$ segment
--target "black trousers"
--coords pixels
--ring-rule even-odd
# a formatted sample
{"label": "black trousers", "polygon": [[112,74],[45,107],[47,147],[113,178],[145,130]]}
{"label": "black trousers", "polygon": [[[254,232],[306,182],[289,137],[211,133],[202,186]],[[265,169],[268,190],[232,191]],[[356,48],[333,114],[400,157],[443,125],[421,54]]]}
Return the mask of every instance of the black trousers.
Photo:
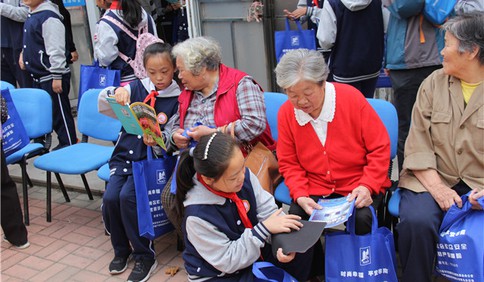
{"label": "black trousers", "polygon": [[19,246],[25,244],[27,241],[27,230],[23,222],[23,217],[20,202],[15,183],[10,176],[2,146],[1,155],[1,226],[7,240],[14,245]]}
{"label": "black trousers", "polygon": [[397,151],[399,172],[403,168],[405,142],[407,138],[411,121],[411,117],[413,106],[415,102],[418,90],[423,80],[429,76],[434,71],[442,67],[439,65],[437,66],[433,66],[413,69],[399,70],[391,70],[390,77],[394,94],[394,105],[397,111],[399,127],[398,134],[398,142]]}

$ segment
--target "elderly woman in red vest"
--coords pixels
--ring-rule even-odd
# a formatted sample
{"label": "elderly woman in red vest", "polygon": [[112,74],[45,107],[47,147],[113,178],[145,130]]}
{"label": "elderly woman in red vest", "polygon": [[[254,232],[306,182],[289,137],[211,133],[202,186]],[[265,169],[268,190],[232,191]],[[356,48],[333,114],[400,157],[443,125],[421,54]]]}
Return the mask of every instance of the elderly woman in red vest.
{"label": "elderly woman in red vest", "polygon": [[[228,67],[221,63],[222,54],[220,46],[214,39],[206,37],[196,37],[177,44],[173,49],[173,54],[176,59],[176,65],[179,72],[178,76],[185,88],[179,97],[179,110],[178,117],[173,115],[174,122],[169,144],[181,150],[188,148],[191,141],[197,141],[203,136],[218,132],[233,132],[236,140],[240,146],[245,157],[247,155],[246,146],[254,145],[259,141],[272,151],[276,150],[276,142],[272,139],[270,129],[266,117],[263,90],[251,76],[239,70]],[[174,217],[170,208],[174,197],[170,192],[169,185],[163,190],[162,201],[168,216],[179,232],[179,220]]]}
{"label": "elderly woman in red vest", "polygon": [[[170,142],[179,149],[187,148],[191,139],[198,141],[200,137],[219,131],[233,131],[238,142],[242,144],[256,144],[259,140],[270,149],[275,150],[276,143],[272,138],[266,117],[263,91],[254,79],[242,71],[228,67],[221,63],[221,50],[218,42],[210,38],[204,37],[197,37],[185,41],[176,45],[173,50],[179,72],[178,76],[185,89],[179,97],[179,118],[174,125]],[[185,136],[183,132],[188,129]]]}

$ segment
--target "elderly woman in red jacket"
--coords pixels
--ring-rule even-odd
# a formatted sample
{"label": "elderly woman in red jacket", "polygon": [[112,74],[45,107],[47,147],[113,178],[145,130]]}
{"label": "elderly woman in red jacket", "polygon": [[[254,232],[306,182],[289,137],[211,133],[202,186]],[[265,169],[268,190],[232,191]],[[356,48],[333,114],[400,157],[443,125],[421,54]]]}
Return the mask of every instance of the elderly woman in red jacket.
{"label": "elderly woman in red jacket", "polygon": [[289,189],[292,200],[289,213],[300,215],[303,219],[308,217],[314,210],[322,208],[317,204],[318,198],[332,198],[350,195],[350,200],[355,199],[356,213],[356,234],[370,233],[372,218],[369,205],[377,206],[381,202],[382,194],[390,184],[387,174],[390,162],[390,143],[387,131],[376,113],[360,92],[351,86],[343,84],[326,82],[328,70],[323,57],[319,52],[300,49],[286,53],[275,69],[278,84],[287,94],[289,100],[281,107],[278,117],[279,136],[277,146],[277,153],[281,172]]}

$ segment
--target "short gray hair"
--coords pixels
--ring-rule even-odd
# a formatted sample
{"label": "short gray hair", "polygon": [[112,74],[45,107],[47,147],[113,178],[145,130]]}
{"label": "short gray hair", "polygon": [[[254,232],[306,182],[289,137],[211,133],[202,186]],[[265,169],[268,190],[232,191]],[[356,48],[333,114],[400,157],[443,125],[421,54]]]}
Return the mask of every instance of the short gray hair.
{"label": "short gray hair", "polygon": [[453,35],[459,42],[459,52],[472,52],[476,47],[478,51],[477,56],[480,65],[484,65],[484,12],[474,12],[454,17],[450,19],[443,25],[443,29]]}
{"label": "short gray hair", "polygon": [[296,84],[301,81],[308,81],[322,85],[328,77],[329,71],[322,54],[318,51],[305,49],[298,49],[287,52],[281,59],[275,69],[277,83],[282,89],[286,89]]}
{"label": "short gray hair", "polygon": [[186,68],[194,75],[198,75],[205,66],[207,70],[214,70],[218,69],[221,62],[221,48],[218,42],[212,38],[208,37],[194,37],[196,38],[191,38],[175,45],[173,49],[172,53],[175,58],[180,57],[184,62]]}

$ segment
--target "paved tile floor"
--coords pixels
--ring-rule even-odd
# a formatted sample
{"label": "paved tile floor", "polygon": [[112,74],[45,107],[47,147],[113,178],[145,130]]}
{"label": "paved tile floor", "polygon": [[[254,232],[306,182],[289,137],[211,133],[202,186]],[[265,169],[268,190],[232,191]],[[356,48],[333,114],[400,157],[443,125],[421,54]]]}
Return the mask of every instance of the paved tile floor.
{"label": "paved tile floor", "polygon": [[[30,248],[19,250],[7,243],[2,241],[0,250],[1,262],[1,282],[25,281],[126,281],[134,263],[131,261],[128,269],[125,273],[114,276],[110,275],[107,270],[108,265],[113,257],[113,253],[109,238],[105,235],[101,217],[100,205],[102,200],[99,195],[94,195],[94,200],[90,201],[85,193],[69,191],[71,202],[66,204],[61,192],[57,189],[53,189],[52,200],[52,222],[46,222],[45,211],[45,187],[37,185],[29,189],[30,224],[27,228],[29,233]],[[155,240],[155,249],[157,253],[158,266],[149,281],[186,281],[186,273],[183,268],[181,253],[176,250],[176,237],[173,232]],[[179,266],[181,271],[172,277],[165,274],[165,270],[172,266]],[[21,185],[17,184],[18,191],[22,201]]]}

